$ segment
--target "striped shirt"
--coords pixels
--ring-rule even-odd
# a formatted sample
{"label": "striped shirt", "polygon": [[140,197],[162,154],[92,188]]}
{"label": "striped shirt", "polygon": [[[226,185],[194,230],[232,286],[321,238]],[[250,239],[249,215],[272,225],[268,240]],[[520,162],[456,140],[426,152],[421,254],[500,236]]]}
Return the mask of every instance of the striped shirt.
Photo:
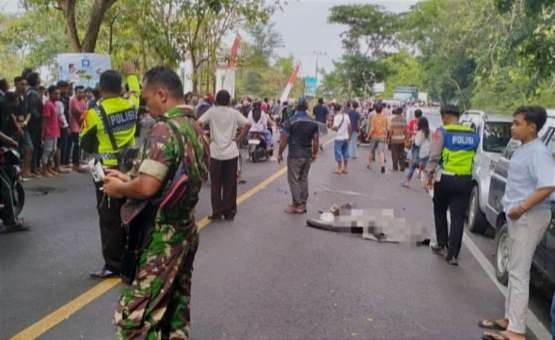
{"label": "striped shirt", "polygon": [[403,143],[406,137],[407,131],[407,123],[405,118],[401,115],[394,115],[390,122],[389,131],[392,143],[397,144]]}

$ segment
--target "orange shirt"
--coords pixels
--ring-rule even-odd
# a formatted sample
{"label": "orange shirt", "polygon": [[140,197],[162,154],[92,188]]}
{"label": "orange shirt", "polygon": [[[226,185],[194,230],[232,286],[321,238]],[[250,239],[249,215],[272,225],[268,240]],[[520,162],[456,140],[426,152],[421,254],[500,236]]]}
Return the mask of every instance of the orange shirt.
{"label": "orange shirt", "polygon": [[379,114],[377,113],[371,116],[371,121],[369,125],[371,129],[369,133],[371,139],[386,139],[388,131],[388,119],[383,113]]}

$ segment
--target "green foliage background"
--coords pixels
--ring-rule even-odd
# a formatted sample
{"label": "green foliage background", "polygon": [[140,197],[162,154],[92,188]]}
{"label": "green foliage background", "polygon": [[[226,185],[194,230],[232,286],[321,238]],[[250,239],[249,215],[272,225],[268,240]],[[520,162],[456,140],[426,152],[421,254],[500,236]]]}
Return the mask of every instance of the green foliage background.
{"label": "green foliage background", "polygon": [[[323,93],[342,98],[367,94],[350,87],[358,74],[368,73],[369,68],[377,77],[364,80],[367,88],[383,78],[387,89],[380,97],[389,98],[396,86],[413,85],[426,92],[435,100],[445,103],[455,103],[465,108],[473,107],[499,112],[512,112],[516,106],[533,103],[555,108],[555,3],[551,0],[425,0],[418,3],[405,13],[394,15],[375,5],[344,5],[333,7],[329,17],[330,22],[347,25],[348,29],[343,35],[345,52],[343,59],[336,63],[336,69],[326,76],[321,89]],[[350,62],[355,55],[367,61]],[[370,20],[362,20],[359,14],[362,10]],[[378,51],[375,46],[382,46]]]}

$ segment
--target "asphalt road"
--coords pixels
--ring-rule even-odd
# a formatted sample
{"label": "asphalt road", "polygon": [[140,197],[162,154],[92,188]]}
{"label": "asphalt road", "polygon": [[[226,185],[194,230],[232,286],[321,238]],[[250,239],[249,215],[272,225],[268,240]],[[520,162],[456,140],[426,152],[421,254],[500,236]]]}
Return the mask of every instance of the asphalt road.
{"label": "asphalt road", "polygon": [[[382,244],[362,239],[357,235],[333,233],[306,227],[306,216],[290,216],[282,213],[290,200],[286,177],[282,176],[242,203],[235,221],[212,223],[202,230],[200,247],[195,260],[192,294],[192,339],[479,339],[481,331],[476,325],[480,318],[502,316],[505,299],[467,247],[462,249],[459,267],[452,267],[424,247],[412,247],[405,244]],[[57,178],[35,180],[25,183],[28,198],[24,212],[26,224],[31,227],[31,231],[0,235],[0,339],[6,339],[26,328],[99,283],[87,274],[102,265],[93,187],[89,175],[69,174]],[[409,190],[400,188],[401,174],[389,172],[384,175],[365,169],[366,150],[359,151],[361,158],[352,161],[349,175],[341,176],[331,174],[335,167],[329,145],[313,166],[310,177],[309,215],[316,215],[318,210],[326,209],[333,203],[349,202],[360,208],[394,209],[396,216],[405,218],[411,224],[432,225],[432,202],[419,186]],[[100,296],[43,334],[40,339],[112,339],[114,335],[112,319],[120,285]],[[248,184],[238,186],[240,194],[249,190],[281,168],[275,162],[247,163],[243,172]],[[546,326],[548,304],[544,294],[533,291],[531,307]],[[208,187],[203,190],[196,215],[199,220],[210,213]],[[493,240],[470,235],[489,260],[494,249]]]}

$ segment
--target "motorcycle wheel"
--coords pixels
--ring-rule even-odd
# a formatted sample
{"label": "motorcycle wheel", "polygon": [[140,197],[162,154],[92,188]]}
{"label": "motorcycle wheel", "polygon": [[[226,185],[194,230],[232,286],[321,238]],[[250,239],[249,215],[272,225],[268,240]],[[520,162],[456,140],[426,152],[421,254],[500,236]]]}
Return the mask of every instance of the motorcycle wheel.
{"label": "motorcycle wheel", "polygon": [[13,198],[15,209],[14,208],[16,217],[18,217],[21,213],[22,212],[25,200],[25,192],[23,186],[21,182],[17,181],[14,185],[13,192]]}

